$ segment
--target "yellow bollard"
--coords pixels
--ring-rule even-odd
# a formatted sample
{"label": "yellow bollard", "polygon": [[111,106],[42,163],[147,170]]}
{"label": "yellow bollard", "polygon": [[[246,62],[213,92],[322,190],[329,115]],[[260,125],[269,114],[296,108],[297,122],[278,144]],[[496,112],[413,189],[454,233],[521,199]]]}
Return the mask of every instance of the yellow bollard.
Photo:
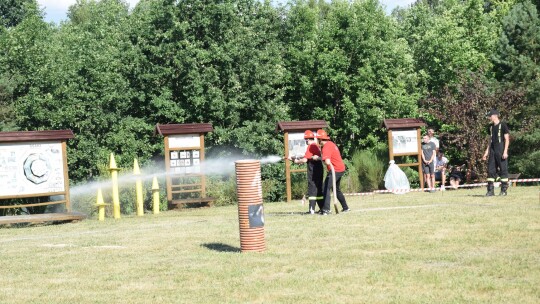
{"label": "yellow bollard", "polygon": [[109,169],[111,173],[112,183],[112,188],[113,210],[113,215],[115,219],[119,219],[120,217],[120,203],[119,196],[118,175],[118,171],[121,170],[117,168],[116,162],[113,153],[111,153],[110,158],[110,165]]}
{"label": "yellow bollard", "polygon": [[105,206],[108,205],[104,203],[103,196],[101,188],[98,189],[98,190],[96,206],[98,207],[98,220],[100,221],[104,221],[105,217]]}
{"label": "yellow bollard", "polygon": [[155,175],[153,178],[152,188],[153,198],[153,212],[154,214],[158,214],[159,212],[160,201],[159,196],[159,187],[158,183],[157,178]]}
{"label": "yellow bollard", "polygon": [[137,215],[139,216],[143,216],[144,214],[143,202],[142,181],[140,177],[141,174],[137,159],[134,159],[134,168],[133,173],[136,177],[135,187],[136,189],[136,203]]}

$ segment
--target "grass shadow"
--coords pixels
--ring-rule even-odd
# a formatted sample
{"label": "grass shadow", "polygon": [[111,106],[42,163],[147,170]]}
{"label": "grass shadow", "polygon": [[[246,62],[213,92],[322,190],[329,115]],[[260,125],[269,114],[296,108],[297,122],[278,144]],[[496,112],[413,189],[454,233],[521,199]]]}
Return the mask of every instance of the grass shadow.
{"label": "grass shadow", "polygon": [[208,249],[220,252],[241,252],[241,250],[240,248],[231,246],[226,244],[220,243],[207,243],[200,245]]}

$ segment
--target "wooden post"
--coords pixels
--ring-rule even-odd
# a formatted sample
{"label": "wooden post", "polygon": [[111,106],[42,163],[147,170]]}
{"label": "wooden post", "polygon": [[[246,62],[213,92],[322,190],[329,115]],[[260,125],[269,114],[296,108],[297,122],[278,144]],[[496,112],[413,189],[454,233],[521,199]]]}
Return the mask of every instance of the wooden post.
{"label": "wooden post", "polygon": [[419,180],[421,185],[421,189],[424,190],[424,180],[422,164],[422,150],[421,146],[422,144],[421,135],[421,131],[419,127],[417,130],[417,135],[420,140],[418,142],[418,152],[419,150],[418,159],[418,164]]}
{"label": "wooden post", "polygon": [[201,181],[201,197],[206,197],[206,190],[205,192],[206,184],[206,178],[204,172],[202,172],[202,166],[204,162],[204,135],[202,132],[200,135],[200,145],[199,156],[201,172],[200,171]]}
{"label": "wooden post", "polygon": [[388,130],[389,146],[389,160],[393,160],[394,159],[393,150],[393,143],[392,130]]}
{"label": "wooden post", "polygon": [[171,178],[172,180],[169,163],[170,165],[170,155],[169,142],[169,138],[168,136],[164,136],[165,152],[165,157],[166,177],[166,185],[167,199],[169,202],[172,201],[172,183]]}
{"label": "wooden post", "polygon": [[62,141],[62,156],[64,160],[67,160],[63,162],[64,180],[64,186],[65,206],[67,212],[71,212],[70,192],[69,187],[69,178],[68,174],[67,157],[67,146],[66,141]]}
{"label": "wooden post", "polygon": [[285,164],[286,184],[286,190],[287,202],[291,202],[292,200],[291,179],[291,172],[290,168],[291,164],[289,159],[287,158],[289,157],[288,153],[289,149],[288,132],[284,132],[284,136],[285,156],[287,157],[285,160]]}

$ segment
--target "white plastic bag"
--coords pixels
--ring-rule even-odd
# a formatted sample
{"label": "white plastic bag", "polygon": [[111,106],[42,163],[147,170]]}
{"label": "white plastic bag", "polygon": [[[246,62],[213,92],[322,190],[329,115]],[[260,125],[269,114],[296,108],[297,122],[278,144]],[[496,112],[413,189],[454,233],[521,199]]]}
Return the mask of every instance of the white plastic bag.
{"label": "white plastic bag", "polygon": [[410,185],[406,175],[399,167],[400,166],[396,165],[394,160],[390,160],[390,165],[386,173],[384,178],[385,184],[385,189],[392,191],[396,194],[403,194],[410,191]]}

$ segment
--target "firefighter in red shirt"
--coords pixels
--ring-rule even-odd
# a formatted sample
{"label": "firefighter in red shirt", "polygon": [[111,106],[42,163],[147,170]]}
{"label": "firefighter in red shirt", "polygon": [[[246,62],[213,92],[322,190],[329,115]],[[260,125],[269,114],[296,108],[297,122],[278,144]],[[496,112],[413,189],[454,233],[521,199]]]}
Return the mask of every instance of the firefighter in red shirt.
{"label": "firefighter in red shirt", "polygon": [[331,169],[331,165],[333,166],[335,173],[335,181],[336,189],[334,189],[338,200],[343,208],[342,212],[346,212],[350,211],[345,198],[340,189],[340,181],[345,172],[346,168],[338,148],[330,139],[326,131],[319,129],[316,135],[323,147],[322,150],[322,160],[327,165],[328,173],[324,185],[324,204],[322,212],[322,215],[328,215],[330,212],[330,191],[333,184]]}
{"label": "firefighter in red shirt", "polygon": [[321,211],[323,207],[323,168],[321,160],[321,151],[315,139],[315,134],[310,130],[305,130],[304,137],[308,146],[304,157],[300,159],[294,159],[294,163],[297,164],[307,163],[308,198],[309,202],[309,214],[315,214],[315,204],[319,205],[319,211]]}

